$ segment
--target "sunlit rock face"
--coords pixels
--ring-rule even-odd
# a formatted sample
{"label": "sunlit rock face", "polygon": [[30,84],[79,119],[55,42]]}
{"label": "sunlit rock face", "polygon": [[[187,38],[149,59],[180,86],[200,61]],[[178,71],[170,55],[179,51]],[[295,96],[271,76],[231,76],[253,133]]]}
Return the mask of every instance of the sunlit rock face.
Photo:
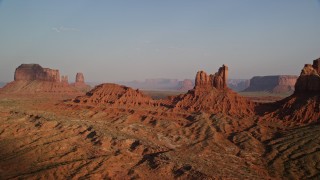
{"label": "sunlit rock face", "polygon": [[36,80],[45,81],[56,82],[60,82],[60,75],[59,70],[57,70],[46,68],[41,67],[39,64],[23,64],[16,68],[14,78],[15,81],[31,81]]}

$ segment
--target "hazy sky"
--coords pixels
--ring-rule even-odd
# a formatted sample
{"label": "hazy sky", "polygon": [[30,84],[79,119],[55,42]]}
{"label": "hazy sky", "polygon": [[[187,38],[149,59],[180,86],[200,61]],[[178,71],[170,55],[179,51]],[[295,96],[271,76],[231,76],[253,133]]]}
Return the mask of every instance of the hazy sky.
{"label": "hazy sky", "polygon": [[228,64],[231,78],[250,78],[257,75],[298,74],[305,63],[309,63],[320,56],[320,0],[147,0],[0,0],[0,81],[11,81],[16,67],[23,63],[37,63],[45,67],[59,69],[61,74],[69,75],[69,81],[73,81],[76,72],[83,72],[87,80],[103,82],[137,80],[142,80],[146,78],[176,78],[180,79],[193,78],[198,70],[204,70],[211,73],[215,72],[222,64]]}

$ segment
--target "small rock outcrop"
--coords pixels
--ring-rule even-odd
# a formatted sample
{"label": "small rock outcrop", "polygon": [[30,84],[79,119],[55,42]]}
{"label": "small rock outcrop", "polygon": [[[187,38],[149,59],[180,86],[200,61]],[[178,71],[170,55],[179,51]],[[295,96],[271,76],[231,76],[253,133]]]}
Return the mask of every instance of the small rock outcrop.
{"label": "small rock outcrop", "polygon": [[274,76],[257,76],[253,77],[250,81],[250,85],[247,89],[243,90],[246,92],[256,92],[263,91],[273,93],[281,93],[294,92],[295,86],[298,76],[290,75],[278,75]]}
{"label": "small rock outcrop", "polygon": [[313,61],[313,65],[309,64],[306,64],[302,70],[300,75],[295,86],[296,91],[294,92],[297,93],[319,93],[320,91],[320,58],[318,59]]}
{"label": "small rock outcrop", "polygon": [[56,70],[48,68],[44,68],[37,64],[22,64],[15,70],[14,77],[14,81],[10,82],[6,86],[2,88],[0,93],[11,94],[29,94],[48,93],[75,94],[79,95],[82,93],[75,88],[69,85],[68,80],[68,76],[60,76],[59,70]]}
{"label": "small rock outcrop", "polygon": [[60,82],[60,75],[59,70],[57,70],[46,68],[41,67],[39,64],[23,64],[16,68],[14,78],[15,81],[31,81],[36,80],[45,81],[56,82]]}

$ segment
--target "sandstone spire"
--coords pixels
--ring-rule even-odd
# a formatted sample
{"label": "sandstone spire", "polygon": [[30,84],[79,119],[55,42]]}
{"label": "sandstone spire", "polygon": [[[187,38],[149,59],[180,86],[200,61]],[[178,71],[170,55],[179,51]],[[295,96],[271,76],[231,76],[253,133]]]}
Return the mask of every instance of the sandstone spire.
{"label": "sandstone spire", "polygon": [[195,83],[195,88],[199,89],[200,88],[209,89],[213,88],[220,89],[227,89],[228,70],[228,68],[226,65],[222,65],[224,66],[220,67],[217,73],[208,75],[203,71],[199,71],[196,76]]}
{"label": "sandstone spire", "polygon": [[83,73],[78,73],[76,74],[76,78],[75,82],[78,83],[84,83],[84,77]]}
{"label": "sandstone spire", "polygon": [[309,64],[305,64],[304,68],[303,68],[299,77],[297,80],[295,87],[295,93],[299,93],[318,92],[319,94],[320,90],[320,58],[318,59],[313,61],[313,65]]}

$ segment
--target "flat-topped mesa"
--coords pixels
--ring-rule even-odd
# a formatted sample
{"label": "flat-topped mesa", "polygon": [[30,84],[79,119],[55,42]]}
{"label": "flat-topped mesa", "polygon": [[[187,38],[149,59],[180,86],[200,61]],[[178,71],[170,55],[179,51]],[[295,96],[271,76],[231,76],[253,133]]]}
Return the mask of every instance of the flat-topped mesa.
{"label": "flat-topped mesa", "polygon": [[197,72],[196,78],[195,81],[195,89],[200,89],[198,88],[205,89],[214,89],[212,88],[221,89],[219,90],[227,89],[228,68],[228,67],[224,65],[221,67],[220,67],[217,73],[208,75],[203,71],[201,71]]}
{"label": "flat-topped mesa", "polygon": [[318,59],[313,61],[313,65],[309,64],[305,64],[304,68],[303,68],[295,86],[295,93],[306,93],[311,92],[316,93],[320,93],[320,58]]}
{"label": "flat-topped mesa", "polygon": [[271,76],[254,76],[254,77],[250,79],[250,83],[249,87],[244,90],[246,92],[254,92],[265,91],[273,93],[290,93],[294,91],[296,82],[298,77],[299,76],[291,75],[273,75]]}
{"label": "flat-topped mesa", "polygon": [[15,81],[32,81],[36,80],[54,82],[60,82],[60,75],[59,70],[56,70],[47,68],[43,68],[38,64],[21,64],[17,69],[16,67],[14,78]]}

